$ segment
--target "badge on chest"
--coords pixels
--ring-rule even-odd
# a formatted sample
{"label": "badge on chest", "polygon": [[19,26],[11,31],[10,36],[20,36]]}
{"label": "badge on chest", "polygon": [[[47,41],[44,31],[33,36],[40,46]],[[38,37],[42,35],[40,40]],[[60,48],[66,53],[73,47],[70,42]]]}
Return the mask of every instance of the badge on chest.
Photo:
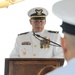
{"label": "badge on chest", "polygon": [[50,39],[46,40],[41,40],[40,43],[40,48],[45,48],[43,49],[50,48]]}

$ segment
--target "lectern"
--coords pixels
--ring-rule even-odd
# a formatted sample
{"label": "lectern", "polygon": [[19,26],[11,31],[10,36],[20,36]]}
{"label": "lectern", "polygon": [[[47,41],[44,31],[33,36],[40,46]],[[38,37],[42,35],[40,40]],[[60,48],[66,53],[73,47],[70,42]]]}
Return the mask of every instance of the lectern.
{"label": "lectern", "polygon": [[46,67],[47,66],[54,65],[52,66],[58,67],[62,66],[64,62],[64,59],[50,58],[5,58],[5,75],[38,75],[38,74],[42,68]]}

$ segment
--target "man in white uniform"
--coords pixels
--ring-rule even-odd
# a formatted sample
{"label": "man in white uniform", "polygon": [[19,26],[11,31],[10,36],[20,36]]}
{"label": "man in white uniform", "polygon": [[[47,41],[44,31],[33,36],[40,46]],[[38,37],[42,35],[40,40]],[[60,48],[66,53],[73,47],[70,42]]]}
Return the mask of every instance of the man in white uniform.
{"label": "man in white uniform", "polygon": [[64,57],[63,54],[62,48],[61,48],[59,40],[60,38],[60,36],[58,31],[49,31],[44,29],[45,23],[46,25],[46,17],[48,14],[48,12],[45,8],[37,7],[35,8],[34,8],[30,10],[29,9],[28,15],[30,18],[30,23],[32,26],[32,31],[30,32],[23,33],[18,35],[17,40],[16,38],[16,43],[14,48],[10,55],[11,58],[62,58]]}
{"label": "man in white uniform", "polygon": [[61,38],[61,43],[63,50],[65,59],[67,60],[67,65],[65,67],[61,67],[57,69],[52,72],[47,73],[46,75],[75,75],[75,0],[64,0],[60,1],[54,4],[53,6],[53,10],[54,14],[55,14],[60,18],[64,21],[63,22],[61,26],[63,30],[64,36],[65,37]]}

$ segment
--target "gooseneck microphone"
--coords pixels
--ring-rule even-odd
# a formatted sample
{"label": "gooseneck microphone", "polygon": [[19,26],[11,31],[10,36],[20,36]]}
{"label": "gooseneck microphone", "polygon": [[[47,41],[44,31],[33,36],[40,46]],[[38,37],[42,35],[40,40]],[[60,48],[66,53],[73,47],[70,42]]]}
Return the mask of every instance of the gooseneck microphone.
{"label": "gooseneck microphone", "polygon": [[[35,37],[39,37],[43,39],[44,40],[48,40],[50,39],[47,39],[37,34],[36,35],[34,31],[33,30],[33,34]],[[61,47],[61,45],[57,43],[50,40],[51,43],[55,44],[53,45],[51,46]],[[41,40],[38,38],[41,42],[43,40]]]}

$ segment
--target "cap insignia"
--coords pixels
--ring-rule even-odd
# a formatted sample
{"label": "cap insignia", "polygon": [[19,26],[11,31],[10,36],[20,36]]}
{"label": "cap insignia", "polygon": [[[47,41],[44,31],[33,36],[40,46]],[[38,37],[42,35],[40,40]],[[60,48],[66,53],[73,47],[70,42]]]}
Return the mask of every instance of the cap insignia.
{"label": "cap insignia", "polygon": [[41,9],[37,10],[39,9],[35,9],[35,11],[37,15],[41,15],[43,10]]}

